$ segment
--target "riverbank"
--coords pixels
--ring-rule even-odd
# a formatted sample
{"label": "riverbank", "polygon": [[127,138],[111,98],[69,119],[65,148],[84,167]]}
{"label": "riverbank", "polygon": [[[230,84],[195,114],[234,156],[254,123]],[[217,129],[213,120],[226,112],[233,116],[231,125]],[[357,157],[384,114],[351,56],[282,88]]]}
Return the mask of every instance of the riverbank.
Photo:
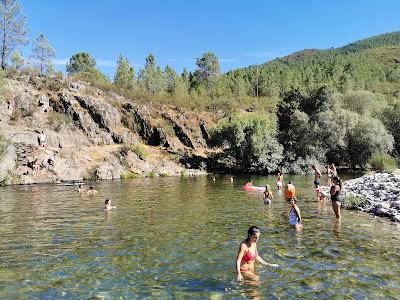
{"label": "riverbank", "polygon": [[381,217],[388,218],[396,222],[400,222],[400,176],[396,174],[380,173],[376,173],[371,175],[365,175],[359,178],[349,180],[344,183],[343,198],[343,206],[348,209],[356,209]]}

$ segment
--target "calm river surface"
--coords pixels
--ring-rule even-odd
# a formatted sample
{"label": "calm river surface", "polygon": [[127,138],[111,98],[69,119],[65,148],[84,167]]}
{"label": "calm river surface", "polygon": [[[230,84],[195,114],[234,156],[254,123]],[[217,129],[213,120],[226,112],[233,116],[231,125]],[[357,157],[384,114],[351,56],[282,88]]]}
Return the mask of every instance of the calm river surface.
{"label": "calm river surface", "polygon": [[[226,176],[217,177],[215,184],[209,177],[149,178],[120,181],[97,182],[93,184],[99,192],[96,196],[78,195],[77,187],[48,185],[0,187],[0,212],[0,299],[196,299],[240,299],[245,298],[280,299],[317,298],[354,299],[400,299],[400,228],[397,224],[355,211],[343,211],[343,221],[336,222],[329,200],[322,204],[316,201],[311,177],[290,177],[296,186],[304,227],[303,233],[297,233],[288,226],[288,206],[273,184],[274,177],[253,177],[256,185],[271,184],[275,198],[271,206],[264,207],[261,194],[245,192],[240,188],[250,177],[236,178],[232,185]],[[261,227],[261,237],[258,243],[259,253],[266,261],[279,264],[281,268],[258,267],[262,281],[258,286],[236,283],[235,260],[240,241],[246,237],[246,231],[251,224]],[[107,196],[118,207],[106,215],[103,210],[104,200]]]}

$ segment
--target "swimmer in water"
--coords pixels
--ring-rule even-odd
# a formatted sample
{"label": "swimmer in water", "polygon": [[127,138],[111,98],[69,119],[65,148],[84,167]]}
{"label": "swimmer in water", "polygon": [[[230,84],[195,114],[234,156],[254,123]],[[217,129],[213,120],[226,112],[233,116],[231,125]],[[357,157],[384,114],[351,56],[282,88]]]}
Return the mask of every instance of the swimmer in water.
{"label": "swimmer in water", "polygon": [[266,262],[259,256],[257,248],[257,242],[260,236],[260,230],[255,226],[251,226],[248,230],[247,238],[241,242],[239,250],[237,256],[236,266],[237,274],[237,279],[240,283],[244,278],[254,281],[259,281],[259,276],[255,272],[255,261],[257,261],[263,265],[267,266],[276,267],[280,266],[276,264],[271,264]]}
{"label": "swimmer in water", "polygon": [[93,195],[99,193],[95,190],[94,190],[93,186],[90,186],[88,191],[87,192],[88,195]]}
{"label": "swimmer in water", "polygon": [[105,205],[104,210],[110,210],[116,208],[116,206],[112,206],[111,204],[111,200],[107,199],[105,201]]}

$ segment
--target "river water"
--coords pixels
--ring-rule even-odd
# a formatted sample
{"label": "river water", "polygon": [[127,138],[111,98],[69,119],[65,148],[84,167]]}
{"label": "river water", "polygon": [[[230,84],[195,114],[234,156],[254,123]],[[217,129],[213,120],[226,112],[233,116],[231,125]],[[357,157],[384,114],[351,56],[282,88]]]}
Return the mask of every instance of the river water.
{"label": "river water", "polygon": [[[272,184],[274,198],[272,206],[264,207],[261,194],[244,192],[241,188],[249,177],[236,178],[232,185],[226,176],[217,177],[215,184],[208,176],[199,177],[159,178],[144,178],[121,181],[95,182],[94,186],[99,192],[96,196],[78,195],[76,187],[45,185],[4,187],[0,189],[1,206],[0,211],[0,299],[233,299],[249,298],[270,299],[324,298],[345,299],[400,299],[400,229],[398,224],[355,211],[343,211],[342,222],[336,221],[329,200],[322,204],[316,201],[311,177],[290,177],[296,186],[304,227],[302,233],[297,233],[288,226],[288,206],[273,184],[274,177],[253,177],[256,185]],[[259,253],[266,261],[279,264],[280,268],[258,267],[262,282],[258,285],[236,282],[235,259],[239,245],[250,225],[257,225],[262,230],[258,245]],[[110,198],[117,207],[109,213],[103,212],[104,198]]]}

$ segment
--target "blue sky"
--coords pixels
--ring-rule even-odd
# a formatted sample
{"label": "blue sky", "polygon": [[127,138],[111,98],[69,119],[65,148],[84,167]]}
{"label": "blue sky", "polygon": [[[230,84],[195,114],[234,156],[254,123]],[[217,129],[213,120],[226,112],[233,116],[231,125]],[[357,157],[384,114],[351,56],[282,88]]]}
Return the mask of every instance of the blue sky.
{"label": "blue sky", "polygon": [[96,60],[100,69],[112,78],[115,71],[116,61],[120,53],[127,58],[136,70],[143,66],[146,56],[150,53],[154,54],[158,63],[163,67],[168,64],[180,72],[185,66],[190,70],[195,69],[195,59],[205,52],[212,51],[218,56],[223,71],[260,63],[307,48],[318,48],[323,49],[342,46],[348,43],[374,35],[400,30],[400,0],[331,0],[257,0],[252,1],[226,0],[163,0],[132,1],[126,0],[20,0],[24,13],[27,17],[30,41],[41,33],[45,34],[56,51],[56,68],[65,72],[65,62],[74,54],[81,51],[89,52]]}

